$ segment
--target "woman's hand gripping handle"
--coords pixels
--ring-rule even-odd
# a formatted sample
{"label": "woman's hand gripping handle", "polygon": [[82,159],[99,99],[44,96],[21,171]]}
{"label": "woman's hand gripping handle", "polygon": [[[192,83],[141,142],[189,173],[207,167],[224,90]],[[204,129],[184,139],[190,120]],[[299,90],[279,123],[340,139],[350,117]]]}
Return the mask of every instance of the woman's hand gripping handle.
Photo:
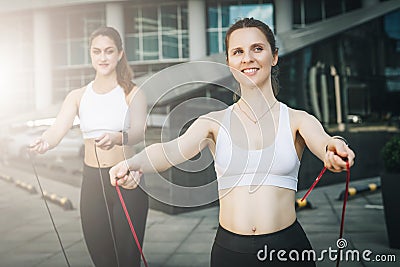
{"label": "woman's hand gripping handle", "polygon": [[126,161],[122,161],[110,169],[109,173],[110,177],[110,181],[113,186],[117,185],[122,187],[126,189],[133,189],[137,187],[140,181],[141,175],[142,177],[142,172],[138,171],[134,171],[130,170],[127,162]]}
{"label": "woman's hand gripping handle", "polygon": [[324,166],[329,170],[333,172],[339,172],[347,170],[347,163],[349,167],[354,166],[355,154],[350,148],[348,144],[347,140],[342,137],[338,136],[333,136],[329,141],[326,147],[326,153],[324,159]]}

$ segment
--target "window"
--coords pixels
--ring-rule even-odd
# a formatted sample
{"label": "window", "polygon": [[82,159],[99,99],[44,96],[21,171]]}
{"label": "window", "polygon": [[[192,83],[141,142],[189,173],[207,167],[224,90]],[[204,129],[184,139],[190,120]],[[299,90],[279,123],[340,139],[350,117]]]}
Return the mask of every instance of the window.
{"label": "window", "polygon": [[58,12],[51,13],[52,58],[54,67],[53,74],[53,101],[57,102],[63,99],[68,92],[72,89],[78,88],[84,85],[94,77],[94,72],[90,65],[91,63],[89,51],[89,35],[96,29],[105,24],[105,11],[101,8],[82,8],[78,9],[63,9]]}
{"label": "window", "polygon": [[345,8],[346,12],[350,12],[351,11],[362,7],[362,1],[360,0],[344,0]]}
{"label": "window", "polygon": [[143,36],[143,49],[142,56],[144,60],[155,60],[159,58],[159,54],[158,39],[158,35],[153,33],[151,33]]}
{"label": "window", "polygon": [[308,24],[324,20],[331,17],[349,12],[362,7],[362,1],[360,0],[301,0],[293,0],[293,22],[296,28],[300,27],[304,27]]}
{"label": "window", "polygon": [[186,3],[177,3],[173,4],[164,4],[156,6],[132,6],[126,10],[126,17],[132,18],[126,29],[126,46],[128,60],[137,62],[155,60],[159,61],[166,60],[178,60],[187,59],[189,55],[188,46],[188,27],[187,8]]}
{"label": "window", "polygon": [[239,19],[246,17],[252,17],[260,20],[266,23],[273,29],[273,7],[272,3],[263,3],[259,1],[250,1],[250,3],[245,4],[233,3],[229,4],[225,2],[216,3],[212,2],[208,2],[208,24],[207,28],[208,48],[208,54],[221,53],[225,51],[225,35],[228,28]]}
{"label": "window", "polygon": [[218,31],[208,31],[208,36],[209,44],[208,48],[209,50],[209,54],[213,54],[221,52],[222,48],[220,50],[220,42],[224,42],[219,36]]}
{"label": "window", "polygon": [[293,0],[293,23],[295,28],[299,28],[304,26],[304,19],[303,21],[304,15],[303,16],[304,11],[303,4],[302,0]]}
{"label": "window", "polygon": [[163,48],[162,47],[163,54],[163,58],[179,58],[178,48],[179,50],[178,43],[178,38],[175,34],[171,33],[173,34],[163,34],[162,38]]}
{"label": "window", "polygon": [[322,14],[321,1],[319,0],[304,0],[305,8],[305,23],[307,24],[322,20]]}
{"label": "window", "polygon": [[86,60],[85,59],[85,54],[88,54],[85,52],[89,50],[88,45],[85,44],[86,38],[82,39],[76,40],[72,40],[70,43],[70,52],[71,56],[70,61],[70,65],[75,65],[84,64]]}
{"label": "window", "polygon": [[93,10],[93,9],[88,10],[82,9],[84,10],[73,10],[65,12],[56,13],[51,17],[52,25],[52,33],[51,31],[53,42],[52,46],[54,65],[57,67],[73,66],[90,64],[89,49],[88,45],[89,36],[94,30],[103,25],[105,25],[105,14],[103,10],[97,9]]}
{"label": "window", "polygon": [[386,64],[384,74],[386,78],[386,82],[387,88],[389,92],[400,92],[400,28],[399,24],[400,16],[400,11],[398,10],[388,14],[384,16],[384,31],[386,36],[388,40],[386,45],[388,52],[385,56],[386,60]]}
{"label": "window", "polygon": [[327,18],[338,15],[342,13],[342,5],[340,1],[332,1],[326,0],[324,1],[325,7],[325,17]]}
{"label": "window", "polygon": [[141,28],[143,33],[151,33],[158,32],[158,8],[150,7],[145,7],[147,8],[142,8],[142,17],[138,17],[138,23],[141,23]]}

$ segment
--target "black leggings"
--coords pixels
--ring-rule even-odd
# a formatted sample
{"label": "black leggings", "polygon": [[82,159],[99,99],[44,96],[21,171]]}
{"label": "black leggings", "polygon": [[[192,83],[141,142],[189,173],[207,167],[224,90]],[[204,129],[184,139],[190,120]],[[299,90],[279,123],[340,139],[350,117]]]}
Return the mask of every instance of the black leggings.
{"label": "black leggings", "polygon": [[[140,266],[140,254],[132,235],[115,188],[110,184],[108,172],[110,168],[101,168],[106,199],[107,204],[110,215],[108,214],[103,193],[103,189],[98,168],[94,168],[84,165],[80,205],[81,219],[84,237],[90,255],[93,262],[96,267],[123,267],[128,266],[133,267]],[[127,190],[120,188],[140,243],[143,244],[146,220],[148,211],[148,198],[145,192],[139,187],[133,190]],[[115,249],[111,229],[113,229],[113,233],[116,245]],[[109,215],[112,225],[110,228]],[[118,256],[116,256],[115,250],[118,252]]]}
{"label": "black leggings", "polygon": [[[281,267],[288,266],[295,266],[314,267],[315,263],[314,258],[309,259],[306,253],[303,262],[301,256],[304,250],[308,251],[312,250],[310,243],[300,224],[296,220],[292,225],[282,230],[270,234],[258,235],[241,235],[233,233],[220,226],[217,231],[211,254],[211,267],[247,267],[270,266],[277,266]],[[290,261],[297,255],[290,251],[299,252],[299,260]],[[278,259],[278,251],[284,250],[285,254],[281,253]]]}

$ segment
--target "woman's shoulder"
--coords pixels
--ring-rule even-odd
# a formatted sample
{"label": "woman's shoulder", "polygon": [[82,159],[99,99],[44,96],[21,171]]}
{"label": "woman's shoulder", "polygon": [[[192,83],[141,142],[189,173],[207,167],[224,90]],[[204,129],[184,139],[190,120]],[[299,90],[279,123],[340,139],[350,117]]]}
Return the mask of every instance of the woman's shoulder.
{"label": "woman's shoulder", "polygon": [[307,113],[307,112],[301,109],[291,108],[293,107],[287,106],[289,113],[291,113],[291,115],[299,116],[303,116],[309,113]]}
{"label": "woman's shoulder", "polygon": [[233,106],[228,106],[228,107],[216,111],[212,111],[205,114],[200,117],[215,119],[213,120],[220,121],[223,119],[223,118],[227,110],[231,108]]}
{"label": "woman's shoulder", "polygon": [[79,105],[81,99],[86,89],[86,86],[83,86],[83,87],[71,90],[67,95],[65,99],[65,102],[72,102],[76,104],[77,105]]}
{"label": "woman's shoulder", "polygon": [[80,99],[86,90],[87,86],[86,85],[84,86],[83,87],[74,89],[69,92],[69,95],[74,98]]}
{"label": "woman's shoulder", "polygon": [[146,101],[146,96],[142,89],[136,85],[134,85],[130,92],[126,95],[127,104],[128,103],[132,103],[133,100],[142,101]]}
{"label": "woman's shoulder", "polygon": [[288,107],[289,114],[291,122],[295,123],[300,123],[314,118],[311,114],[306,111],[301,109],[297,109],[290,107]]}
{"label": "woman's shoulder", "polygon": [[227,106],[229,107],[220,110],[214,111],[209,112],[199,117],[199,120],[201,120],[207,123],[210,129],[217,130],[221,124],[225,115],[227,110],[230,109],[231,106]]}
{"label": "woman's shoulder", "polygon": [[81,95],[86,91],[87,85],[85,85],[85,86],[71,90],[70,93],[73,94],[77,95]]}

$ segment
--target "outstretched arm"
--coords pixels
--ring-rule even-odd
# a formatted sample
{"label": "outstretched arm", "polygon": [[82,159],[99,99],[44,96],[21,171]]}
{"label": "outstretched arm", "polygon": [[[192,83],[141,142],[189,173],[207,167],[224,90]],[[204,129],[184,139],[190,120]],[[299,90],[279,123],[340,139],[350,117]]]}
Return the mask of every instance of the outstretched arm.
{"label": "outstretched arm", "polygon": [[183,135],[169,142],[153,144],[147,147],[138,154],[127,160],[119,163],[110,170],[110,181],[115,186],[116,178],[120,178],[118,184],[126,188],[133,188],[132,180],[137,179],[132,175],[128,175],[128,170],[142,173],[155,172],[161,172],[166,170],[171,167],[181,163],[195,156],[211,142],[212,138],[211,126],[212,122],[210,118],[206,116],[201,116],[193,123]]}
{"label": "outstretched arm", "polygon": [[81,89],[77,89],[70,92],[65,99],[62,105],[61,109],[56,118],[55,122],[43,133],[41,137],[33,142],[30,146],[30,150],[40,153],[44,153],[58,145],[62,139],[66,134],[72,126],[73,122],[78,111],[78,100],[80,99]]}
{"label": "outstretched arm", "polygon": [[354,163],[355,154],[342,139],[332,137],[326,133],[321,124],[315,117],[303,111],[296,111],[296,121],[299,121],[298,130],[311,152],[324,162],[326,168],[334,172],[338,172],[346,170],[346,160],[348,160],[351,167]]}

